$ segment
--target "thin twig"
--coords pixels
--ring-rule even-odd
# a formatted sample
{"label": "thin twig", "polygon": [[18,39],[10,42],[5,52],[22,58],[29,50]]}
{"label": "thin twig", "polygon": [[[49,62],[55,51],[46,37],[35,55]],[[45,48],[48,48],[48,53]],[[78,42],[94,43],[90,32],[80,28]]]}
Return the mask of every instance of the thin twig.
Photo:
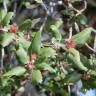
{"label": "thin twig", "polygon": [[49,12],[49,11],[43,1],[42,1],[41,5],[45,10],[48,16]]}
{"label": "thin twig", "polygon": [[3,5],[6,12],[7,12],[7,7],[6,0],[3,0]]}
{"label": "thin twig", "polygon": [[16,16],[17,4],[16,0],[15,2],[14,0],[14,7],[13,11],[15,16]]}
{"label": "thin twig", "polygon": [[91,29],[95,34],[96,32],[96,31],[92,26]]}
{"label": "thin twig", "polygon": [[52,41],[52,43],[56,49],[62,48],[65,52],[66,51],[68,50],[65,46],[64,44],[54,41],[53,43]]}
{"label": "thin twig", "polygon": [[94,49],[96,53],[96,35],[95,33],[94,44]]}
{"label": "thin twig", "polygon": [[79,32],[80,32],[80,30],[78,24],[76,22],[74,23],[76,31]]}
{"label": "thin twig", "polygon": [[47,20],[48,15],[47,14],[43,23],[40,28],[39,32],[42,32],[44,28],[45,24]]}
{"label": "thin twig", "polygon": [[40,28],[39,32],[42,32],[43,30],[48,17],[48,10],[43,1],[42,0],[41,7],[42,5],[46,12],[46,15],[43,23]]}
{"label": "thin twig", "polygon": [[4,56],[4,48],[1,48],[1,52],[0,65],[0,69],[1,73],[4,67],[3,63],[5,62],[3,62]]}
{"label": "thin twig", "polygon": [[69,96],[71,96],[71,89],[69,84],[68,86],[68,90]]}
{"label": "thin twig", "polygon": [[69,29],[69,38],[67,39],[71,39],[72,38],[72,34],[73,28],[71,26]]}
{"label": "thin twig", "polygon": [[96,51],[86,43],[85,42],[85,46],[93,52],[96,53]]}
{"label": "thin twig", "polygon": [[87,2],[88,1],[84,0],[84,8],[80,10],[77,9],[73,7],[74,6],[70,3],[68,3],[70,8],[77,12],[78,13],[74,15],[77,16],[81,14],[86,10],[87,6]]}

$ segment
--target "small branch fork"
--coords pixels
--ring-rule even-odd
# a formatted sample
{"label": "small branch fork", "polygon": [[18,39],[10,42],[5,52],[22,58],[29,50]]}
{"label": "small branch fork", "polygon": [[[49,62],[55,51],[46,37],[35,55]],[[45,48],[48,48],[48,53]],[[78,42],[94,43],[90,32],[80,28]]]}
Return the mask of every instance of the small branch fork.
{"label": "small branch fork", "polygon": [[89,49],[94,53],[96,53],[96,31],[93,27],[92,30],[93,31],[95,35],[93,48],[86,43],[85,42],[85,46]]}
{"label": "small branch fork", "polygon": [[80,10],[77,9],[73,7],[74,6],[70,3],[67,4],[69,4],[69,8],[70,8],[77,12],[75,15],[76,16],[77,16],[81,14],[86,10],[87,6],[87,2],[88,1],[84,0],[84,8]]}

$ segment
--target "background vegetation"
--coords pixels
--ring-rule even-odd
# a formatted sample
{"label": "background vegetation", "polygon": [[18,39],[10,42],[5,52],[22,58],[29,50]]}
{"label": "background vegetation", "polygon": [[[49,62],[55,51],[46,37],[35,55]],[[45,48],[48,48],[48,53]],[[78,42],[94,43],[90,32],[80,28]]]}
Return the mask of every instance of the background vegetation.
{"label": "background vegetation", "polygon": [[96,25],[96,16],[95,11],[96,7],[95,0],[87,0],[89,1],[83,0],[0,0],[0,96],[71,96],[73,93],[73,96],[77,95],[79,91],[86,92],[86,90],[92,88],[96,88],[96,29],[95,31]]}

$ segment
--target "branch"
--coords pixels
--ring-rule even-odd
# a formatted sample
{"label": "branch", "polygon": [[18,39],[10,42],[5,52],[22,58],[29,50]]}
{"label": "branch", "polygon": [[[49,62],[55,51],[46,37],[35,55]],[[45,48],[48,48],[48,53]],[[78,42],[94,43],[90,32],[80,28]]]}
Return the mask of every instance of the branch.
{"label": "branch", "polygon": [[39,32],[42,32],[43,30],[48,17],[48,16],[47,14],[43,23],[40,28]]}
{"label": "branch", "polygon": [[70,8],[77,12],[78,13],[74,15],[77,16],[81,14],[86,10],[87,6],[87,2],[88,1],[84,0],[84,8],[80,10],[77,9],[73,7],[74,6],[70,3],[68,3]]}
{"label": "branch", "polygon": [[71,26],[69,29],[69,38],[67,39],[71,39],[72,38],[72,34],[73,28]]}
{"label": "branch", "polygon": [[3,5],[6,12],[7,12],[7,7],[6,0],[3,0]]}
{"label": "branch", "polygon": [[78,24],[76,22],[74,23],[76,31],[79,32],[80,32],[80,30]]}
{"label": "branch", "polygon": [[96,53],[96,35],[95,33],[94,44],[94,50]]}
{"label": "branch", "polygon": [[96,50],[95,50],[86,43],[85,42],[85,46],[93,52],[96,53]]}
{"label": "branch", "polygon": [[0,64],[0,71],[1,73],[4,67],[3,63],[5,62],[3,62],[4,56],[4,48],[0,48],[2,49],[0,51],[1,51]]}

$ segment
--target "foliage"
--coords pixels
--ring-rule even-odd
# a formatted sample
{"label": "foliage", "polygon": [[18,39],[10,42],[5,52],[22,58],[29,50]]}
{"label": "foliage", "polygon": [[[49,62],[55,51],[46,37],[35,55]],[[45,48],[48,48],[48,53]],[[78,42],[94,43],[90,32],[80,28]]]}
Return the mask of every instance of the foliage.
{"label": "foliage", "polygon": [[[66,0],[62,1],[58,0],[55,2],[56,1],[46,0],[21,0],[19,3],[19,0],[8,0],[6,3],[6,0],[0,0],[0,4],[2,5],[2,9],[0,11],[0,96],[13,96],[13,94],[17,94],[19,89],[23,86],[24,87],[27,83],[29,80],[34,87],[35,87],[36,91],[38,94],[43,92],[46,96],[69,96],[70,93],[67,87],[69,87],[75,84],[79,81],[82,80],[83,86],[82,85],[82,90],[83,90],[96,87],[96,54],[95,56],[96,50],[96,41],[93,35],[96,31],[92,28],[94,27],[88,25],[88,20],[87,16],[82,12],[86,10],[86,5],[87,1],[77,0]],[[86,3],[83,6],[85,9],[79,10],[74,7],[76,3]],[[53,2],[56,5],[54,6],[58,9],[55,10],[53,5],[53,12],[51,9],[52,6],[49,5]],[[58,11],[59,10],[58,6],[62,8]],[[65,8],[63,5],[64,3],[66,6]],[[12,4],[14,4],[14,9],[12,5]],[[93,48],[89,47],[93,45]],[[94,40],[94,45],[93,43]],[[87,85],[86,83],[87,80]],[[16,91],[15,93],[13,92]],[[36,96],[38,95],[33,95]]]}

